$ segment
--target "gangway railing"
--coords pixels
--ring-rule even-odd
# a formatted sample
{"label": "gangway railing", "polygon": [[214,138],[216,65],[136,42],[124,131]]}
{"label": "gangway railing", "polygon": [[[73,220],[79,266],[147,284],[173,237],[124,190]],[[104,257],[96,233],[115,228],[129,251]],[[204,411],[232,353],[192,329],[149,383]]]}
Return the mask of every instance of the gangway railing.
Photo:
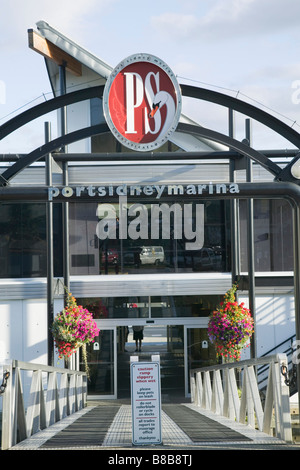
{"label": "gangway railing", "polygon": [[85,407],[87,400],[87,376],[84,372],[13,360],[6,364],[0,365],[3,375],[2,386],[0,374],[0,399],[2,396],[2,428],[1,449],[5,450],[30,437],[37,432],[47,428],[53,424]]}
{"label": "gangway railing", "polygon": [[[297,378],[296,380],[297,371],[296,364],[293,363],[293,357],[295,350],[295,346],[296,334],[294,334],[271,349],[259,357],[265,357],[276,354],[286,354],[288,363],[289,384],[290,388],[290,395],[291,395],[297,392]],[[266,388],[268,373],[268,365],[262,365],[257,368],[258,383],[260,392],[263,394]]]}
{"label": "gangway railing", "polygon": [[[287,442],[292,442],[292,431],[289,396],[289,388],[287,378],[287,357],[284,353],[272,356],[196,369],[190,370],[191,402],[204,409],[257,429],[272,436],[274,427],[276,437]],[[256,368],[262,365],[268,365],[268,379],[266,397],[262,400],[259,390],[257,380]]]}

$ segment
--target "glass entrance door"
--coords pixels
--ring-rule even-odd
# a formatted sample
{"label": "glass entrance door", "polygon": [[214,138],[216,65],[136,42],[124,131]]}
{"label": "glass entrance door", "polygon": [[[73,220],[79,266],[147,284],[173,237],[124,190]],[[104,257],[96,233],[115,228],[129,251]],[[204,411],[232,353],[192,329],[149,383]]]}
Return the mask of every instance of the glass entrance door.
{"label": "glass entrance door", "polygon": [[[116,327],[106,328],[101,325],[100,328],[99,336],[95,338],[95,342],[87,345],[87,356],[90,378],[88,382],[88,393],[89,397],[96,396],[94,397],[109,398],[113,399],[117,397],[116,357]],[[84,369],[84,364],[82,363],[80,368]]]}
{"label": "glass entrance door", "polygon": [[185,350],[185,395],[188,396],[190,395],[190,370],[203,367],[214,365],[217,363],[215,351],[208,339],[207,328],[191,327],[187,326],[185,329],[185,343],[186,347]]}
{"label": "glass entrance door", "polygon": [[[87,345],[87,354],[90,377],[88,384],[88,392],[89,398],[102,398],[106,399],[125,398],[130,398],[130,356],[137,355],[140,361],[151,361],[151,355],[159,354],[161,367],[161,387],[162,399],[166,402],[177,397],[188,397],[190,393],[189,375],[191,369],[203,367],[216,364],[216,356],[213,346],[208,342],[207,327],[189,326],[181,324],[173,325],[162,324],[148,325],[144,319],[143,339],[140,351],[136,351],[136,343],[133,336],[133,320],[129,326],[104,326],[99,324],[100,332],[94,343]],[[84,365],[81,361],[81,369],[84,370]]]}
{"label": "glass entrance door", "polygon": [[157,354],[160,356],[161,373],[161,388],[162,398],[166,400],[176,395],[180,396],[184,396],[184,337],[183,333],[184,329],[183,325],[160,325],[162,324],[149,325],[144,321],[143,338],[141,345],[141,351],[136,351],[139,347],[134,338],[133,333],[133,325],[117,327],[117,336],[118,340],[117,355],[117,366],[118,398],[130,398],[130,356],[137,355],[140,362],[151,361],[151,356]]}

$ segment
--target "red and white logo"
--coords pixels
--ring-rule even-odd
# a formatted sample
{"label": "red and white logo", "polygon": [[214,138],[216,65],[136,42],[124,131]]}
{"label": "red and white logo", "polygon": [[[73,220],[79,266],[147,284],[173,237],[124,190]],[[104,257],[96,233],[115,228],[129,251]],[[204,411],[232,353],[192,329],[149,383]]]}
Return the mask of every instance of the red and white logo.
{"label": "red and white logo", "polygon": [[110,129],[116,138],[125,146],[137,151],[153,151],[167,142],[177,126],[181,111],[181,96],[180,89],[174,74],[162,60],[150,54],[135,54],[122,61],[112,72],[106,83],[103,96],[103,106],[105,118]]}

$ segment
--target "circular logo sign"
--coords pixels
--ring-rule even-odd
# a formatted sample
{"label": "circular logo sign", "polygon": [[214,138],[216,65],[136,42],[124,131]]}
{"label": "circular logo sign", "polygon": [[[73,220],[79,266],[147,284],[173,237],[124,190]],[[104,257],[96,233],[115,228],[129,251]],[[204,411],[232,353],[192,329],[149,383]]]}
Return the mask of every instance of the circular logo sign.
{"label": "circular logo sign", "polygon": [[152,151],[163,145],[170,137],[177,127],[181,111],[181,96],[180,89],[174,74],[168,66],[160,59],[150,54],[135,54],[123,60],[112,72],[104,87],[103,103],[104,114],[109,128],[118,141],[125,146],[138,151]]}

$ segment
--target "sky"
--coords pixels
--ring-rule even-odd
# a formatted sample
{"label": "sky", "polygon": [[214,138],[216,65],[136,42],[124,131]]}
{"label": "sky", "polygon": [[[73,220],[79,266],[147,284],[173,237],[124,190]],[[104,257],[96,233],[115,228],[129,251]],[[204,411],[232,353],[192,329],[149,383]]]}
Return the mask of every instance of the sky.
{"label": "sky", "polygon": [[[37,30],[36,23],[42,19],[80,45],[114,67],[125,57],[138,52],[150,53],[159,57],[171,67],[179,83],[212,89],[238,98],[265,110],[300,132],[300,1],[296,0],[153,0],[66,0],[12,0],[8,2],[0,1],[1,6],[0,28],[0,125],[26,109],[52,97],[50,85],[42,56],[28,48],[27,29]],[[44,117],[0,141],[0,154],[29,152],[44,143]],[[224,133],[228,133],[227,110],[195,100],[183,99],[183,112],[201,124]],[[257,149],[292,148],[291,144],[254,122],[252,144]],[[245,117],[237,115],[236,120],[236,139],[244,139]]]}

